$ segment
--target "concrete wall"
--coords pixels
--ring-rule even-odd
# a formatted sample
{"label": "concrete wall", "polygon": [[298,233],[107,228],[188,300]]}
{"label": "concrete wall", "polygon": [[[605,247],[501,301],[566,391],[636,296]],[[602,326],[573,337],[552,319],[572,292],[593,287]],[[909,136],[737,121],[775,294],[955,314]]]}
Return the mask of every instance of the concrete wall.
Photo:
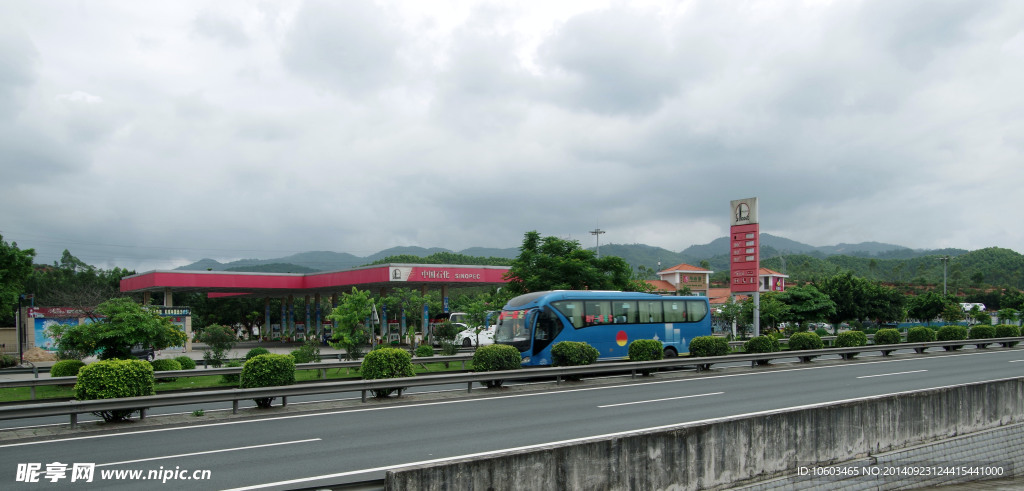
{"label": "concrete wall", "polygon": [[885,396],[840,403],[816,405],[743,417],[727,418],[580,441],[389,471],[385,482],[388,490],[580,489],[691,489],[728,488],[744,482],[764,481],[794,474],[798,466],[816,463],[837,463],[1024,422],[1024,378],[1020,378]]}

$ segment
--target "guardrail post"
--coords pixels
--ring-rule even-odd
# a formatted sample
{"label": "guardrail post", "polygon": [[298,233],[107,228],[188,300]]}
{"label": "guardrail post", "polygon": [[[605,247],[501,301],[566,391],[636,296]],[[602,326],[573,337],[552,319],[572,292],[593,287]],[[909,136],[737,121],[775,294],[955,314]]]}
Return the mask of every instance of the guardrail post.
{"label": "guardrail post", "polygon": [[239,405],[239,401],[237,399],[232,401],[232,414],[237,414],[238,409]]}
{"label": "guardrail post", "polygon": [[71,413],[70,416],[70,427],[71,429],[75,429],[77,428],[77,424],[78,414],[76,413]]}
{"label": "guardrail post", "polygon": [[462,370],[465,370],[466,368],[466,363],[464,359],[462,362]]}
{"label": "guardrail post", "polygon": [[287,396],[282,396],[282,407],[286,407],[287,405]]}
{"label": "guardrail post", "polygon": [[39,376],[38,367],[34,365],[33,368],[34,379],[35,378],[39,378]]}
{"label": "guardrail post", "polygon": [[142,408],[141,410],[140,408],[139,419],[140,421],[145,419],[147,408]]}
{"label": "guardrail post", "polygon": [[636,369],[632,369],[631,372],[631,379],[635,379],[636,377]]}
{"label": "guardrail post", "polygon": [[34,400],[36,399],[36,386],[31,386],[30,391],[31,395],[31,399]]}
{"label": "guardrail post", "polygon": [[327,370],[326,368],[322,368],[321,370],[320,368],[320,375],[321,373],[320,379],[326,380],[327,374],[326,376]]}
{"label": "guardrail post", "polygon": [[399,388],[397,392],[397,397],[401,398],[403,389]]}
{"label": "guardrail post", "polygon": [[364,404],[367,401],[366,390],[362,390],[361,393],[361,400]]}
{"label": "guardrail post", "polygon": [[467,392],[471,392],[472,390],[473,382],[468,382],[467,387]]}
{"label": "guardrail post", "polygon": [[556,385],[560,385],[561,380],[561,376],[560,375],[556,375]]}

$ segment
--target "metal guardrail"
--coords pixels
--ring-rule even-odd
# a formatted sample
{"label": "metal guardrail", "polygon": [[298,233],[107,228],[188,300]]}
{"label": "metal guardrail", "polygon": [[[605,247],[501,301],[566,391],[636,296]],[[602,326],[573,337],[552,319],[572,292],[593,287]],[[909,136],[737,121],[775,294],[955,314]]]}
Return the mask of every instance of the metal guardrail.
{"label": "metal guardrail", "polygon": [[0,407],[0,419],[18,419],[34,417],[69,415],[71,428],[77,427],[78,414],[102,411],[125,410],[140,410],[140,419],[145,417],[146,408],[231,401],[236,414],[240,400],[262,398],[282,398],[282,406],[287,405],[287,398],[293,396],[360,391],[364,403],[368,390],[397,390],[400,397],[403,390],[412,387],[467,383],[467,392],[471,392],[474,384],[497,380],[518,380],[543,377],[554,377],[559,384],[566,377],[630,372],[632,377],[649,370],[695,366],[700,370],[705,370],[716,364],[750,361],[753,366],[770,362],[774,359],[798,357],[803,361],[826,355],[839,355],[846,360],[862,352],[881,351],[884,357],[893,351],[911,348],[920,353],[929,348],[974,345],[981,347],[989,345],[1024,341],[1024,337],[1001,338],[878,345],[828,349],[730,355],[715,357],[682,357],[642,362],[613,362],[582,366],[537,368],[473,373],[451,373],[403,378],[326,382],[274,387],[204,391],[192,393],[164,394],[127,398],[55,402]]}

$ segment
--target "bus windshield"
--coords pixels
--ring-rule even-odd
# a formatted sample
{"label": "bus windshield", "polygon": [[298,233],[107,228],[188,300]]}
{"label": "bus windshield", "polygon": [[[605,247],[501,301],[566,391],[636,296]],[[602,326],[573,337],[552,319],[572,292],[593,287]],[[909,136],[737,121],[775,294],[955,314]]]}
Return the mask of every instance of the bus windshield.
{"label": "bus windshield", "polygon": [[494,337],[496,343],[511,345],[515,347],[521,352],[528,350],[530,346],[530,335],[529,322],[534,316],[530,315],[535,309],[528,310],[504,310],[500,313]]}

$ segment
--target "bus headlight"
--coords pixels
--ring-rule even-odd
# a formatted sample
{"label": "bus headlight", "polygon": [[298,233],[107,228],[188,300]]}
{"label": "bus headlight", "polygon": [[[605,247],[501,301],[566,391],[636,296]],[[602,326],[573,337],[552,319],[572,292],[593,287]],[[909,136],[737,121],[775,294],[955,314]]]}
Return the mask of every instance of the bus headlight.
{"label": "bus headlight", "polygon": [[530,357],[526,357],[522,358],[521,364],[526,364],[530,362]]}

